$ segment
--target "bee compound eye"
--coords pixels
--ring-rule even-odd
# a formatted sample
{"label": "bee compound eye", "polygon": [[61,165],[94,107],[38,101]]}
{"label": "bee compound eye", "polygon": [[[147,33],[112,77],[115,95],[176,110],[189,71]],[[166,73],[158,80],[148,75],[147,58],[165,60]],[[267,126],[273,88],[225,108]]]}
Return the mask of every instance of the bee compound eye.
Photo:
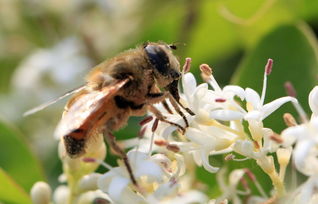
{"label": "bee compound eye", "polygon": [[167,54],[163,49],[156,45],[147,45],[144,49],[151,64],[157,69],[160,74],[164,75],[168,75],[169,65],[169,58]]}

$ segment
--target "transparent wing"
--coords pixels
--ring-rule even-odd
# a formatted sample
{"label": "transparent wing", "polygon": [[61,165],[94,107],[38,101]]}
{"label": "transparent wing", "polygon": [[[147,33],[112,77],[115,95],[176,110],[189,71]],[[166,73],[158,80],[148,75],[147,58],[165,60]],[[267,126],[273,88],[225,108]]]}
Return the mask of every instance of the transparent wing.
{"label": "transparent wing", "polygon": [[88,130],[98,119],[100,112],[104,105],[109,100],[127,83],[128,79],[120,81],[112,85],[103,88],[102,90],[86,92],[81,95],[77,96],[76,100],[72,103],[70,107],[64,112],[62,118],[57,127],[55,133],[55,138],[60,138],[71,133],[73,131],[79,129]]}
{"label": "transparent wing", "polygon": [[86,85],[82,85],[82,86],[75,89],[71,90],[67,92],[61,96],[53,100],[40,105],[27,111],[22,115],[25,117],[31,115],[44,109],[51,105],[68,96],[79,92],[85,89]]}

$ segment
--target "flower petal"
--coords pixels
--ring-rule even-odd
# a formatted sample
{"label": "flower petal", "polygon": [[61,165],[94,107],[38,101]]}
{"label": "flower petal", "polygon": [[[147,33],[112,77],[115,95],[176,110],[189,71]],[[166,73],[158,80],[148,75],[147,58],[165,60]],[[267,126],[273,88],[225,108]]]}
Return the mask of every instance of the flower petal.
{"label": "flower petal", "polygon": [[296,102],[296,99],[292,97],[288,96],[286,96],[277,99],[265,105],[261,108],[261,112],[263,113],[262,120],[263,120],[269,115],[279,108],[279,107],[288,102]]}
{"label": "flower petal", "polygon": [[241,112],[229,110],[215,110],[210,113],[210,117],[217,120],[227,121],[234,120],[238,120],[243,118],[244,116]]}
{"label": "flower petal", "polygon": [[157,181],[162,182],[163,176],[164,175],[162,170],[160,166],[156,163],[151,161],[145,161],[141,163],[140,162],[140,166],[139,164],[136,170],[135,168],[135,175],[138,179],[138,177],[147,176],[149,180],[147,181],[152,182]]}
{"label": "flower petal", "polygon": [[196,80],[193,74],[191,73],[186,73],[182,78],[182,84],[184,92],[184,93],[188,98],[188,96],[192,96],[194,93],[197,85]]}
{"label": "flower petal", "polygon": [[293,126],[295,127],[290,127],[284,130],[281,135],[283,140],[283,145],[284,147],[288,147],[294,144],[299,137],[301,137],[306,134],[306,128],[305,130],[304,126]]}
{"label": "flower petal", "polygon": [[309,95],[309,100],[308,98],[309,105],[312,111],[314,116],[318,116],[318,86],[315,86],[312,90]]}
{"label": "flower petal", "polygon": [[237,96],[242,100],[244,100],[245,96],[245,92],[244,89],[239,86],[233,85],[227,85],[229,86],[225,86],[223,89],[224,92],[230,92]]}
{"label": "flower petal", "polygon": [[230,174],[229,178],[229,182],[232,187],[235,187],[239,182],[244,175],[245,173],[246,172],[242,169],[237,169],[233,171]]}
{"label": "flower petal", "polygon": [[259,94],[254,90],[249,88],[246,88],[245,93],[246,101],[250,103],[253,107],[254,109],[258,109],[262,104],[259,103],[261,103]]}
{"label": "flower petal", "polygon": [[317,160],[318,151],[316,147],[314,142],[310,140],[303,140],[298,142],[295,148],[294,153],[294,159],[295,165],[297,169],[298,170],[304,174],[308,176],[315,175],[317,175],[318,171],[318,158]]}
{"label": "flower petal", "polygon": [[113,177],[109,185],[108,191],[107,192],[114,201],[119,201],[121,198],[122,193],[125,188],[127,187],[130,182],[130,180],[126,178],[122,177]]}
{"label": "flower petal", "polygon": [[215,173],[220,169],[217,167],[212,166],[209,162],[209,154],[210,152],[203,150],[201,152],[202,163],[204,168],[211,173]]}

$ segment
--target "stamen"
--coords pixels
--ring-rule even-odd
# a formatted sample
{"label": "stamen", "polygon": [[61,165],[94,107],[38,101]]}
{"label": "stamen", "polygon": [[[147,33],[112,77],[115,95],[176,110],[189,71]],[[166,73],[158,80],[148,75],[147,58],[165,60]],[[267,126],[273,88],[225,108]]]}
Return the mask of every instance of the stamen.
{"label": "stamen", "polygon": [[177,145],[173,144],[168,144],[166,148],[171,151],[175,153],[179,152],[180,150],[180,149]]}
{"label": "stamen", "polygon": [[282,144],[283,143],[283,139],[277,134],[274,134],[270,136],[270,139],[274,141],[279,144]]}
{"label": "stamen", "polygon": [[177,185],[177,179],[174,177],[173,177],[170,179],[170,183],[169,187],[172,188],[176,183]]}
{"label": "stamen", "polygon": [[158,126],[159,120],[160,119],[156,118],[153,124],[152,129],[152,133],[150,143],[148,155],[151,156],[152,152],[153,145],[154,141],[154,133]]}
{"label": "stamen", "polygon": [[88,163],[94,163],[97,161],[95,160],[97,159],[93,158],[86,157],[82,159],[83,162]]}
{"label": "stamen", "polygon": [[147,127],[142,127],[138,133],[138,139],[142,139],[144,136],[145,132],[147,129]]}
{"label": "stamen", "polygon": [[236,155],[230,154],[229,154],[224,158],[226,162],[227,161],[230,161],[231,160],[239,162],[249,160],[247,159],[251,159],[249,158],[245,157],[247,158],[238,159],[234,156]]}
{"label": "stamen", "polygon": [[271,73],[273,65],[273,60],[272,59],[268,59],[267,63],[265,67],[265,73],[268,75]]}
{"label": "stamen", "polygon": [[110,202],[110,201],[104,198],[97,197],[99,198],[95,198],[92,203],[95,204],[109,204]]}
{"label": "stamen", "polygon": [[217,98],[216,100],[215,98],[215,102],[219,102],[222,103],[226,102],[226,99],[221,98]]}
{"label": "stamen", "polygon": [[154,143],[155,144],[158,146],[167,146],[167,144],[168,144],[166,140],[155,140]]}
{"label": "stamen", "polygon": [[212,68],[209,65],[205,64],[201,64],[200,67],[201,72],[201,76],[203,79],[204,80],[210,84],[214,90],[215,91],[221,92],[222,90],[213,76]]}
{"label": "stamen", "polygon": [[245,173],[248,177],[254,184],[259,192],[262,196],[262,197],[266,198],[268,197],[265,192],[264,190],[258,181],[253,173],[247,168],[244,169]]}
{"label": "stamen", "polygon": [[183,70],[183,73],[185,73],[189,72],[191,67],[191,63],[192,59],[190,58],[186,58],[185,61],[185,63],[182,70]]}
{"label": "stamen", "polygon": [[225,156],[224,160],[227,161],[233,160],[235,157],[233,154],[229,154]]}
{"label": "stamen", "polygon": [[142,126],[150,122],[153,118],[152,116],[149,116],[143,119],[143,120],[139,122],[139,125]]}
{"label": "stamen", "polygon": [[240,181],[242,185],[245,190],[249,190],[250,189],[248,184],[245,178],[243,176],[240,180]]}
{"label": "stamen", "polygon": [[111,170],[113,167],[101,160],[93,158],[87,157],[86,157],[82,159],[83,162],[92,163],[96,162],[97,163],[98,163],[106,168],[106,169]]}
{"label": "stamen", "polygon": [[289,127],[296,126],[297,124],[297,123],[294,117],[289,113],[285,113],[283,116],[283,117],[285,124]]}
{"label": "stamen", "polygon": [[160,120],[156,118],[153,124],[152,128],[152,132],[155,132],[158,126],[159,121]]}
{"label": "stamen", "polygon": [[296,110],[300,116],[300,117],[303,123],[304,122],[308,122],[307,115],[301,106],[298,101],[295,97],[296,97],[296,92],[291,82],[287,81],[288,82],[285,82],[284,86],[286,91],[288,95],[295,98],[293,102],[292,100],[292,103],[294,106]]}
{"label": "stamen", "polygon": [[254,146],[256,149],[260,149],[260,146],[258,142],[257,141],[253,141]]}
{"label": "stamen", "polygon": [[287,93],[287,95],[294,97],[296,97],[297,93],[292,84],[290,81],[286,81],[288,82],[285,82],[284,87]]}
{"label": "stamen", "polygon": [[205,64],[201,64],[200,67],[200,71],[201,69],[202,74],[206,75],[207,78],[211,76],[212,74],[212,70],[209,65]]}
{"label": "stamen", "polygon": [[267,85],[267,76],[271,73],[273,65],[273,61],[272,59],[268,59],[267,64],[266,63],[264,74],[263,85],[261,97],[261,105],[260,103],[261,107],[264,103],[266,93]]}
{"label": "stamen", "polygon": [[248,168],[245,168],[244,171],[246,175],[250,178],[252,182],[255,182],[256,181],[256,177],[255,176]]}

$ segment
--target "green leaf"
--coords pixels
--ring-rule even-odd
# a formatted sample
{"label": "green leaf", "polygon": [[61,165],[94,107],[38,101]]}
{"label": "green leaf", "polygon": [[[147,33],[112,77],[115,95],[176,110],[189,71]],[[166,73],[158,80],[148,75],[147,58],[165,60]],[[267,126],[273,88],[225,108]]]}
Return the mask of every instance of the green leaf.
{"label": "green leaf", "polygon": [[[286,95],[284,87],[284,83],[288,81],[292,82],[297,92],[297,98],[308,113],[309,111],[308,104],[308,95],[311,90],[317,83],[318,60],[317,49],[317,43],[314,36],[309,28],[304,23],[300,23],[297,25],[286,25],[278,27],[266,36],[257,44],[255,48],[251,50],[247,53],[233,79],[233,82],[243,87],[250,87],[256,90],[260,93],[263,79],[264,68],[268,58],[272,58],[274,60],[274,64],[272,72],[268,78],[268,82],[267,91],[265,99],[265,103]],[[285,128],[282,118],[284,112],[295,112],[293,106],[289,104],[284,106],[265,120],[265,125],[271,128],[275,131],[279,131]]]}
{"label": "green leaf", "polygon": [[44,175],[40,166],[39,162],[31,151],[29,147],[26,142],[18,131],[4,123],[3,121],[0,121],[0,155],[2,155],[0,158],[0,166],[20,185],[27,191],[29,191],[33,184],[37,181],[41,180],[45,180]]}
{"label": "green leaf", "polygon": [[20,203],[26,204],[30,203],[31,204],[32,202],[30,198],[27,193],[23,190],[23,188],[18,185],[1,167],[0,169],[0,184],[1,182],[0,189],[0,201],[2,202],[9,203],[13,203],[22,204]]}

